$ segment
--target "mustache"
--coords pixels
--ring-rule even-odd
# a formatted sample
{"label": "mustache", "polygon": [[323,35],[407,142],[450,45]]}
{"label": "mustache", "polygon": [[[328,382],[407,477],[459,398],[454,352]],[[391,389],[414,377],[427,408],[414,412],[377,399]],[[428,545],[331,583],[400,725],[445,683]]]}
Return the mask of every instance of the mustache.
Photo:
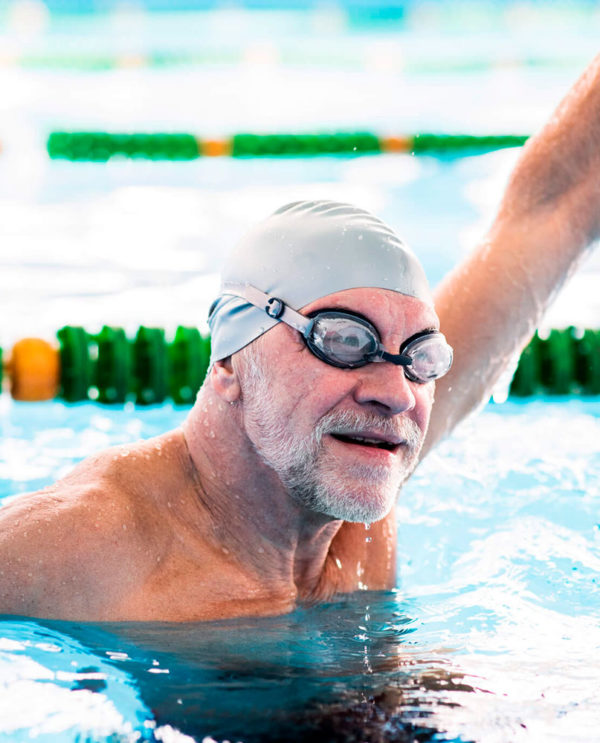
{"label": "mustache", "polygon": [[393,440],[403,439],[408,447],[414,449],[420,446],[424,437],[424,433],[412,419],[406,418],[386,418],[375,414],[350,410],[332,411],[321,418],[317,424],[314,432],[316,440],[320,445],[324,435],[342,430],[345,434],[360,433],[366,431],[373,431]]}

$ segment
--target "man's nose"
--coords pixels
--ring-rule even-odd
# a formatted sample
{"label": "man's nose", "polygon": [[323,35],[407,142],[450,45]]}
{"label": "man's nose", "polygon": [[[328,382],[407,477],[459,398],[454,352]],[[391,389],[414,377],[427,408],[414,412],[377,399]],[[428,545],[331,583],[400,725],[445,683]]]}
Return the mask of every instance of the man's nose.
{"label": "man's nose", "polygon": [[397,414],[411,410],[415,407],[416,401],[412,385],[404,374],[404,367],[388,362],[377,362],[369,364],[361,369],[361,378],[355,388],[354,395],[356,402],[362,405],[371,405],[390,414]]}

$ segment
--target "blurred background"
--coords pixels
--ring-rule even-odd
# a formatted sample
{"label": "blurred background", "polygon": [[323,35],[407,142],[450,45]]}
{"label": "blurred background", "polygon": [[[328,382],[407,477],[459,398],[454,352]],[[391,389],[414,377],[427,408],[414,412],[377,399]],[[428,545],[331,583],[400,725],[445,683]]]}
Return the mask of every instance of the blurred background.
{"label": "blurred background", "polygon": [[[93,332],[107,322],[134,331],[139,324],[160,325],[171,331],[178,323],[205,326],[206,311],[219,286],[217,276],[223,257],[248,226],[285,202],[302,198],[327,198],[350,201],[370,209],[389,222],[420,256],[434,284],[480,238],[491,218],[519,149],[466,157],[389,154],[354,157],[265,159],[201,158],[184,163],[113,158],[107,163],[50,160],[45,145],[53,130],[115,132],[183,132],[220,140],[239,132],[289,133],[367,130],[382,136],[425,132],[471,134],[529,134],[537,130],[596,52],[600,26],[600,8],[594,2],[476,2],[341,0],[279,2],[199,0],[1,0],[0,13],[0,346],[30,334],[51,337],[63,324],[81,324]],[[550,325],[600,326],[600,305],[596,291],[600,262],[594,256],[580,271],[545,321]]]}

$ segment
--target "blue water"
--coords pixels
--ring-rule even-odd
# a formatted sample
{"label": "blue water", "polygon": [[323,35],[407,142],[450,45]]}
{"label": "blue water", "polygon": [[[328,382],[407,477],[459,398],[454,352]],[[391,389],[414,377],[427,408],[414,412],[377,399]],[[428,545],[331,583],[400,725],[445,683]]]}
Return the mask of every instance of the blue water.
{"label": "blue water", "polygon": [[[573,400],[491,405],[430,455],[401,494],[399,508],[398,588],[390,593],[365,592],[280,617],[178,625],[153,624],[83,624],[4,617],[0,624],[0,739],[15,741],[110,741],[203,739],[253,741],[556,740],[595,741],[600,682],[600,450],[600,401]],[[4,402],[0,422],[0,493],[4,499],[53,481],[83,457],[104,446],[154,435],[180,423],[186,412],[167,406],[144,411],[52,403],[33,405]]]}

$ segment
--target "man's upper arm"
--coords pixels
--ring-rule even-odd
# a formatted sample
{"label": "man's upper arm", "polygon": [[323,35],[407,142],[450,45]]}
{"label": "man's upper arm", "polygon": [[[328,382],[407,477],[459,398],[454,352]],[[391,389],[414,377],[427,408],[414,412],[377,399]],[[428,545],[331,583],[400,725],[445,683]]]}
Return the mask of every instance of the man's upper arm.
{"label": "man's upper arm", "polygon": [[476,407],[486,401],[499,377],[531,337],[549,303],[572,272],[586,249],[598,236],[600,220],[600,180],[597,176],[600,165],[600,56],[590,66],[540,133],[527,143],[509,182],[496,219],[483,243],[446,278],[436,293],[436,306],[442,329],[456,353],[451,373],[436,383],[436,397],[424,452],[433,445]]}

